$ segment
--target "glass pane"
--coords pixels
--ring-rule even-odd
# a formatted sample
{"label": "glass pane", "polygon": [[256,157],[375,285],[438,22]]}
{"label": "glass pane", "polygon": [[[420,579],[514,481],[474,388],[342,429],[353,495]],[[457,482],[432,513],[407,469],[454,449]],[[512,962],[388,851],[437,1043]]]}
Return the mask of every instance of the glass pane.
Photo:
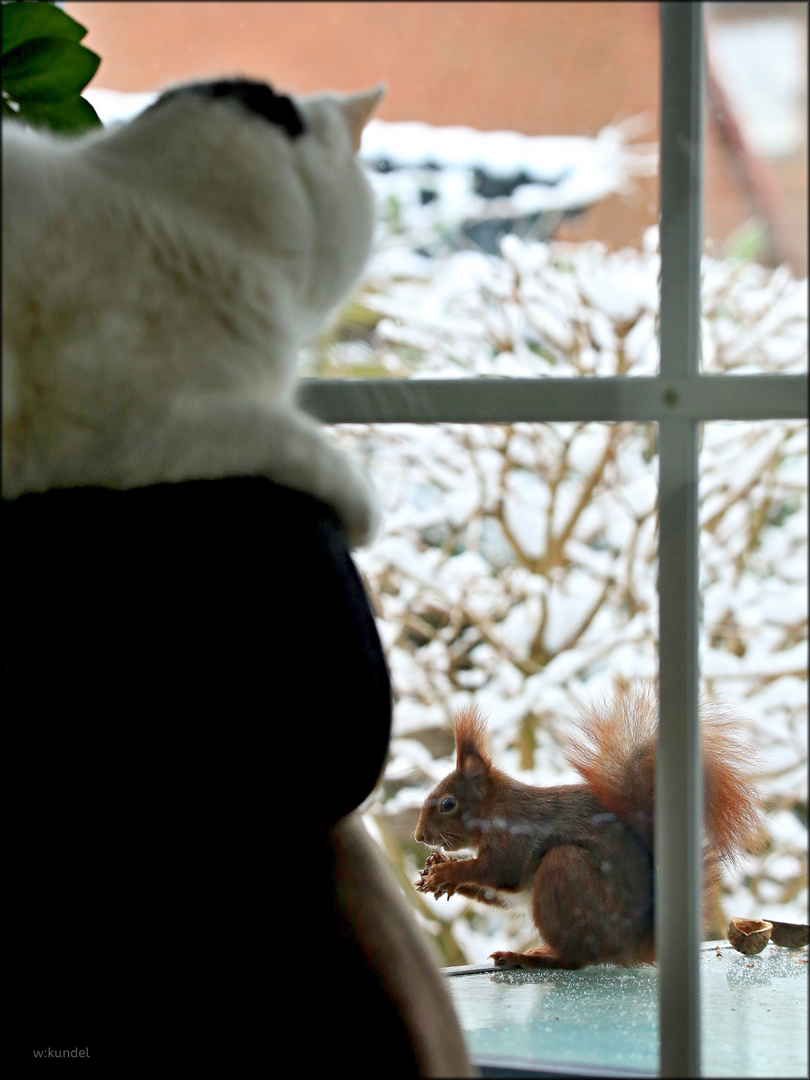
{"label": "glass pane", "polygon": [[769,846],[761,857],[747,861],[736,874],[733,890],[712,922],[712,937],[725,937],[728,916],[808,923],[807,859],[807,423],[718,423],[705,424],[701,449],[701,515],[702,679],[707,695],[730,703],[747,718],[749,742],[762,774],[761,786],[768,809]]}
{"label": "glass pane", "polygon": [[[430,788],[454,767],[453,711],[475,701],[489,718],[494,761],[510,774],[537,785],[571,783],[578,776],[564,760],[561,744],[579,707],[609,688],[613,679],[655,676],[657,665],[657,596],[655,587],[657,468],[655,426],[643,424],[516,424],[512,425],[342,426],[333,430],[339,441],[369,464],[385,503],[382,535],[355,556],[373,595],[395,689],[394,727],[388,768],[370,813],[375,833],[383,835],[404,886],[410,891],[428,852],[412,838],[421,805]],[[520,949],[538,944],[529,920],[456,896],[440,905],[427,898],[420,910],[444,965],[483,963],[494,949]]]}
{"label": "glass pane", "polygon": [[656,5],[627,3],[441,3],[429,4],[233,3],[196,4],[70,3],[65,7],[89,28],[87,43],[104,57],[88,95],[104,117],[128,114],[172,81],[240,72],[302,94],[330,88],[353,91],[385,79],[389,93],[364,134],[361,154],[377,196],[380,224],[368,273],[331,328],[313,343],[303,359],[303,373],[312,377],[474,375],[512,376],[646,374],[656,371],[658,32]]}
{"label": "glass pane", "polygon": [[[567,719],[610,678],[656,674],[656,446],[654,425],[517,425],[345,426],[333,430],[336,438],[370,464],[385,501],[384,530],[372,546],[356,556],[379,606],[380,625],[396,685],[395,731],[387,784],[377,808],[403,843],[404,860],[420,850],[407,847],[424,789],[447,769],[453,749],[448,727],[453,710],[473,697],[495,718],[504,768],[536,773],[541,783],[558,783],[571,774],[556,749]],[[806,423],[706,424],[701,445],[701,510],[702,688],[707,697],[727,699],[749,719],[751,743],[767,758],[765,800],[779,815],[781,839],[742,873],[711,921],[709,938],[724,938],[729,916],[760,917],[762,905],[783,921],[806,922],[807,608],[806,579],[807,538]],[[499,913],[472,914],[464,909],[460,942],[445,937],[445,963],[478,962],[515,932]],[[486,936],[478,950],[472,948],[479,932]]]}
{"label": "glass pane", "polygon": [[[704,338],[703,359],[706,370],[739,373],[806,370],[807,272],[807,5],[800,3],[712,3],[706,5],[707,77],[705,132],[704,225],[706,252],[703,304],[715,324]],[[762,332],[752,331],[752,323],[757,323]]]}
{"label": "glass pane", "polygon": [[[726,939],[730,917],[807,927],[808,915],[807,754],[807,423],[715,423],[704,425],[700,455],[701,585],[702,612],[701,645],[702,686],[709,700],[723,703],[744,719],[746,758],[756,776],[767,815],[764,850],[746,855],[727,875],[727,891],[708,911],[707,937]],[[775,944],[776,927],[762,938],[755,954],[723,953],[706,959],[701,986],[703,1065],[706,1075],[795,1076],[807,1075],[807,955]],[[768,1043],[767,1057],[760,1050],[763,1041]]]}
{"label": "glass pane", "polygon": [[[507,773],[535,786],[557,785],[578,780],[563,756],[564,739],[579,708],[604,691],[614,676],[632,679],[655,674],[657,663],[656,522],[656,434],[653,424],[340,426],[333,436],[369,463],[385,501],[384,531],[371,547],[356,554],[374,599],[397,694],[390,762],[365,818],[391,858],[405,891],[413,889],[427,853],[412,837],[424,798],[454,767],[453,710],[476,701],[489,718],[493,758]],[[725,938],[731,916],[807,923],[807,591],[806,423],[706,424],[701,442],[701,692],[710,702],[724,701],[741,719],[743,737],[761,763],[759,782],[767,811],[768,845],[729,870],[708,914],[703,938],[724,943],[719,958],[713,947],[703,960],[704,1058],[715,1075],[768,1075],[772,1066],[747,1039],[730,1052],[726,1030],[716,1022],[733,991],[742,1026],[755,1022],[764,978],[789,1015],[806,1014],[806,1000],[793,977],[807,956],[769,947],[762,958],[734,953]],[[496,973],[480,991],[451,985],[475,1052],[535,1055],[546,1060],[656,1068],[657,1001],[653,968],[631,974],[611,966],[578,973]],[[443,966],[491,965],[490,952],[534,948],[539,939],[530,919],[456,895],[444,903],[421,897],[420,915]],[[587,1011],[607,1008],[606,1000],[632,1025],[632,1040],[590,1044],[582,1026]],[[786,1035],[779,1068],[803,1049]],[[495,1021],[511,1002],[511,1023]]]}

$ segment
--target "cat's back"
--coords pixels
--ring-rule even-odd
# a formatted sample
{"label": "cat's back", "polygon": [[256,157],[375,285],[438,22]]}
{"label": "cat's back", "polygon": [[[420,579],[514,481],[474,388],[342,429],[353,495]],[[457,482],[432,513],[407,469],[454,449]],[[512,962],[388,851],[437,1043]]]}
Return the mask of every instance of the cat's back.
{"label": "cat's back", "polygon": [[[79,138],[54,134],[27,127],[13,120],[2,121],[3,280],[3,361],[17,368],[17,363],[30,363],[34,372],[43,347],[45,326],[59,325],[59,311],[85,294],[85,283],[97,277],[96,262],[104,238],[99,223],[105,216],[104,207],[109,201],[105,186],[87,160],[87,148],[97,137],[106,137],[106,132]],[[51,349],[65,339],[60,332],[47,345]],[[108,243],[113,241],[107,229]]]}
{"label": "cat's back", "polygon": [[[51,229],[46,229],[65,217],[69,208],[73,216],[81,214],[83,206],[91,206],[94,199],[98,199],[98,185],[85,159],[85,141],[55,135],[29,128],[14,121],[6,120],[2,126],[2,180],[4,272],[15,267],[14,258],[21,259],[28,256],[35,244],[50,235]],[[5,260],[12,258],[10,267]]]}

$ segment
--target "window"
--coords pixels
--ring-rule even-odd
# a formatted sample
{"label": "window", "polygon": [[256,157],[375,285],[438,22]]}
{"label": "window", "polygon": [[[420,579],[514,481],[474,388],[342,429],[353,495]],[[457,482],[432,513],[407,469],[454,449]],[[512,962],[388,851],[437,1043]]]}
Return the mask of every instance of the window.
{"label": "window", "polygon": [[738,378],[701,371],[699,357],[703,93],[703,13],[701,4],[661,4],[662,51],[660,373],[641,377],[390,380],[307,383],[306,404],[326,422],[491,424],[523,422],[652,422],[658,425],[659,479],[659,639],[661,714],[660,759],[667,762],[658,779],[658,950],[660,970],[660,1062],[662,1075],[700,1075],[699,945],[701,934],[699,865],[700,833],[697,733],[699,588],[698,543],[698,443],[701,426],[715,421],[778,420],[806,417],[807,376],[799,374],[751,374]]}
{"label": "window", "polygon": [[[726,29],[711,34],[728,93],[735,79],[734,10],[748,5],[660,4],[661,14],[661,303],[658,311],[656,241],[650,232],[644,282],[626,291],[649,296],[638,308],[599,319],[600,272],[571,249],[569,263],[527,265],[538,253],[503,240],[497,210],[472,230],[461,214],[451,237],[436,209],[451,201],[466,208],[509,194],[513,233],[542,239],[553,225],[576,228],[574,182],[602,180],[616,163],[606,134],[604,159],[588,156],[584,171],[570,170],[572,152],[595,155],[598,139],[566,147],[565,167],[539,169],[521,140],[500,141],[496,154],[509,166],[494,174],[484,169],[438,170],[428,154],[419,160],[421,185],[416,195],[427,253],[440,243],[455,243],[468,291],[434,279],[420,282],[420,256],[401,262],[399,283],[378,311],[373,307],[373,279],[358,308],[348,313],[352,333],[307,358],[312,377],[301,388],[304,405],[357,447],[390,485],[403,484],[402,460],[430,461],[435,484],[408,494],[419,506],[429,554],[453,544],[463,525],[490,561],[511,568],[496,599],[512,612],[509,630],[518,640],[522,609],[534,601],[519,559],[533,557],[533,539],[557,512],[559,530],[580,541],[580,606],[572,623],[555,630],[560,656],[574,633],[584,634],[592,666],[605,660],[593,640],[604,631],[592,602],[594,564],[624,543],[638,551],[654,545],[654,462],[660,506],[658,595],[639,594],[627,577],[610,586],[623,594],[635,665],[660,663],[663,769],[659,785],[659,852],[660,1063],[662,1075],[698,1075],[700,1065],[699,912],[699,806],[697,802],[697,711],[700,607],[699,500],[722,499],[723,491],[699,486],[700,462],[728,455],[744,424],[774,432],[788,446],[780,461],[799,460],[806,416],[806,299],[789,274],[763,279],[757,302],[795,325],[765,324],[768,334],[778,334],[784,365],[778,372],[752,361],[744,322],[731,312],[710,321],[699,357],[701,304],[730,305],[707,265],[701,284],[702,211],[718,204],[702,196],[719,167],[712,148],[703,167],[703,9],[725,9]],[[453,673],[459,688],[473,689],[487,669],[509,679],[502,636],[496,648],[477,615],[464,607],[465,573],[476,576],[474,550],[454,566],[452,613],[431,605],[430,580],[412,605],[406,631],[427,646],[443,631],[458,660]],[[659,208],[649,193],[659,171],[646,139],[656,138],[638,114],[659,104],[644,97],[634,117],[617,122],[627,138],[626,176],[650,199],[644,224],[655,227]],[[443,320],[447,355],[434,371],[409,366],[408,349],[421,328],[395,315],[434,289],[434,310]],[[435,491],[466,470],[487,498],[494,482],[485,470],[488,455],[499,464],[509,461],[508,503],[483,511],[459,504],[435,514]],[[736,234],[725,248],[739,253],[784,252],[789,238],[769,217],[758,181],[738,152],[736,160],[761,219]],[[402,130],[392,146],[380,131],[367,147],[386,212],[393,224],[409,194],[399,182],[394,154],[407,155]],[[416,5],[389,5],[409,10],[402,40],[365,80],[410,78],[409,68],[396,68],[418,43],[436,72],[451,62],[439,42],[420,39]],[[495,92],[514,99],[549,92],[549,82],[532,82],[524,63],[524,83],[496,86],[486,66],[486,34],[477,38],[482,74],[471,109],[484,128],[504,125],[491,105]],[[573,430],[579,433],[577,477],[597,495],[574,521],[571,512],[579,490],[558,487],[553,500],[536,482],[537,471],[569,450]],[[487,365],[485,348],[475,352],[475,378],[462,363],[447,377],[459,330],[480,317],[481,334],[499,362]],[[186,54],[161,35],[170,62],[192,67],[165,73],[156,85],[129,71],[127,89],[152,90],[172,78],[192,77],[216,61]],[[792,105],[781,109],[778,126],[758,119],[754,140],[769,153],[783,153],[797,137]],[[638,462],[640,478],[631,507],[609,502],[618,439],[629,449],[621,467]],[[571,5],[581,10],[609,7],[620,33],[632,33],[623,19],[652,5]],[[554,299],[583,288],[577,324],[563,320]],[[563,334],[577,334],[578,367],[564,364],[554,342]],[[307,5],[276,4],[280,39],[282,20],[312,18]],[[477,278],[480,252],[503,250],[497,273]],[[167,5],[175,19],[194,7],[193,20],[214,20],[213,5]],[[614,277],[638,272],[618,251],[603,263]],[[795,515],[787,480],[782,501],[762,512]],[[713,83],[706,90],[714,117],[724,111],[720,88]],[[718,612],[718,633],[737,634],[733,613]],[[554,84],[555,107],[564,112],[572,86]],[[527,723],[519,751],[530,759],[536,730]],[[533,335],[514,328],[527,309],[537,321]],[[387,5],[357,5],[378,26]],[[596,34],[582,62],[596,64],[603,42]],[[283,48],[275,80],[297,87],[292,69],[283,69]],[[561,10],[570,5],[518,5],[516,18],[537,7]],[[264,5],[231,5],[246,20]],[[321,47],[324,24],[301,37]],[[795,65],[779,83],[781,95],[790,94]],[[447,142],[430,152],[451,156],[461,145]],[[374,439],[359,435],[351,425],[374,425]],[[714,364],[721,347],[737,360]],[[399,440],[397,454],[388,456],[386,438]],[[521,654],[521,679],[535,673]],[[543,278],[543,296],[532,293],[532,280]],[[550,658],[541,648],[533,661],[540,668]],[[723,131],[733,144],[736,133],[725,117]],[[225,49],[216,26],[217,64]],[[138,49],[126,49],[129,64],[138,63]],[[758,272],[741,262],[740,279]],[[447,4],[454,18],[467,5]],[[409,672],[393,672],[402,689]],[[796,646],[804,647],[799,615]],[[548,707],[570,705],[562,695]],[[464,307],[475,292],[476,308]]]}

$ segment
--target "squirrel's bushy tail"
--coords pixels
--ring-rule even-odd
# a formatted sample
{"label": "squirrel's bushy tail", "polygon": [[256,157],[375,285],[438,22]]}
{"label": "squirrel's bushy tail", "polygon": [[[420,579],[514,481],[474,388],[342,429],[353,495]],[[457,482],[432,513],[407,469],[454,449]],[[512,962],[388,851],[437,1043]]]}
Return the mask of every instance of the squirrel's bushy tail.
{"label": "squirrel's bushy tail", "polygon": [[[617,681],[610,695],[592,705],[581,717],[565,756],[604,806],[636,829],[652,848],[654,832],[654,800],[658,713],[656,685],[646,680],[629,687]],[[737,719],[720,705],[708,704],[701,708],[701,735],[704,771],[704,820],[709,860],[731,863],[746,850],[757,850],[765,833],[755,778],[755,754],[742,740]]]}

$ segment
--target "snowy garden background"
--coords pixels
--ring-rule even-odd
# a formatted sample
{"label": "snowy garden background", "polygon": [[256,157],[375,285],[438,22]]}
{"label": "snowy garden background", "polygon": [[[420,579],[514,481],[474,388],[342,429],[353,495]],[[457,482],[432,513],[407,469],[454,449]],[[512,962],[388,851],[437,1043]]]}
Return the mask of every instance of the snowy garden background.
{"label": "snowy garden background", "polygon": [[[488,713],[494,756],[500,766],[529,783],[554,784],[578,779],[564,763],[559,745],[580,705],[600,693],[616,675],[626,680],[656,673],[656,432],[654,424],[516,424],[506,425],[339,425],[333,436],[364,459],[384,501],[384,528],[373,544],[355,555],[373,598],[395,689],[394,730],[384,779],[363,809],[366,823],[395,866],[404,890],[446,964],[482,962],[491,951],[534,944],[532,927],[515,916],[456,897],[438,904],[411,888],[427,853],[411,837],[426,792],[453,767],[452,712],[474,698]],[[307,377],[634,376],[656,372],[657,230],[640,237],[638,249],[610,252],[598,243],[568,244],[549,239],[559,221],[655,169],[655,148],[641,142],[643,121],[608,129],[596,139],[548,139],[372,121],[362,148],[381,207],[377,244],[362,286],[329,330],[301,359]],[[729,915],[807,921],[807,424],[742,422],[705,424],[701,447],[702,685],[706,695],[723,699],[740,711],[760,762],[770,837],[765,854],[748,858],[722,898],[709,935],[722,938]],[[807,370],[807,282],[757,264],[706,256],[703,273],[703,370],[734,373]],[[104,120],[142,108],[152,95],[121,96],[87,92]]]}

